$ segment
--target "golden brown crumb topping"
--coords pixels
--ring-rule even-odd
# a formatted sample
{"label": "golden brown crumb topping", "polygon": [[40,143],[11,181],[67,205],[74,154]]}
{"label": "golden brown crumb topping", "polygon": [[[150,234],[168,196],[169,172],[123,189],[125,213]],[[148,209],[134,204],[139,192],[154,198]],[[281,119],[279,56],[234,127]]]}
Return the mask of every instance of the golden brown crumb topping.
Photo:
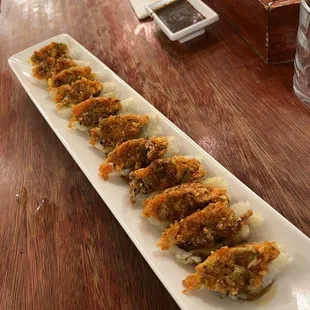
{"label": "golden brown crumb topping", "polygon": [[43,61],[41,62],[32,69],[33,76],[38,79],[48,79],[52,77],[62,71],[69,68],[76,66],[76,63],[70,59],[66,58],[56,58],[50,57]]}
{"label": "golden brown crumb topping", "polygon": [[229,208],[227,202],[215,202],[217,203],[212,203],[203,209],[195,212],[178,222],[178,220],[163,232],[161,239],[158,243],[162,250],[166,250],[174,244],[186,250],[192,250],[202,248],[212,248],[219,242],[223,242],[223,240],[229,240],[235,236],[253,213],[250,209],[243,215],[240,218],[236,216],[233,210]]}
{"label": "golden brown crumb topping", "polygon": [[202,263],[196,267],[196,273],[190,275],[182,281],[186,291],[199,288],[204,284],[210,290],[226,294],[228,293],[234,295],[242,293],[252,298],[260,292],[263,278],[268,272],[268,267],[271,262],[278,257],[280,253],[275,242],[266,241],[261,243],[254,243],[242,245],[230,248],[224,247],[214,252]]}
{"label": "golden brown crumb topping", "polygon": [[219,201],[224,202],[229,200],[225,189],[216,188],[212,185],[197,183],[187,183],[174,187],[170,188],[158,194],[154,197],[144,201],[143,206],[144,210],[143,215],[147,217],[153,217],[162,222],[180,220],[191,214],[197,210],[202,208],[211,203]]}
{"label": "golden brown crumb topping", "polygon": [[38,64],[44,61],[51,57],[54,58],[67,57],[68,55],[68,48],[66,44],[62,43],[59,43],[53,42],[45,46],[38,51],[35,51],[33,55],[32,55],[30,59],[33,65],[34,64]]}
{"label": "golden brown crumb topping", "polygon": [[147,167],[131,172],[129,176],[131,180],[130,184],[131,200],[133,202],[135,201],[135,197],[139,192],[149,194],[154,191],[163,190],[173,186],[188,182],[192,182],[205,176],[206,172],[203,168],[198,160],[194,158],[189,158],[181,156],[173,156],[175,157],[155,160]]}
{"label": "golden brown crumb topping", "polygon": [[103,86],[100,82],[96,81],[92,81],[85,78],[83,78],[74,82],[70,85],[67,84],[57,88],[54,100],[57,104],[57,108],[60,109],[66,106],[70,107],[71,106],[79,103],[85,100],[90,98],[92,96],[98,96],[102,90]]}
{"label": "golden brown crumb topping", "polygon": [[95,79],[95,75],[92,71],[90,67],[84,66],[76,66],[68,69],[66,69],[60,72],[48,80],[49,87],[52,88],[56,88],[66,84],[70,84],[76,81],[76,80],[80,80],[83,77],[88,79],[89,80],[93,80]]}
{"label": "golden brown crumb topping", "polygon": [[154,160],[162,157],[167,150],[168,144],[167,138],[163,137],[156,137],[154,136],[146,139],[144,138],[130,140],[122,143],[111,152],[109,154],[105,162],[100,165],[99,171],[101,175],[106,180],[112,171],[111,163],[117,172],[121,171],[123,169],[139,169],[148,165]]}
{"label": "golden brown crumb topping", "polygon": [[117,113],[117,112],[122,110],[121,104],[119,100],[114,98],[100,97],[92,97],[80,103],[73,106],[72,109],[72,118],[68,126],[71,127],[72,123],[77,121],[82,125],[91,128],[98,126],[100,118],[106,118]]}
{"label": "golden brown crumb topping", "polygon": [[90,130],[90,134],[91,138],[90,140],[90,144],[96,144],[98,141],[104,147],[110,147],[114,148],[123,142],[129,140],[136,138],[139,134],[141,130],[145,125],[149,123],[149,117],[146,115],[124,114],[125,115],[112,116],[100,120],[99,127],[94,128]]}

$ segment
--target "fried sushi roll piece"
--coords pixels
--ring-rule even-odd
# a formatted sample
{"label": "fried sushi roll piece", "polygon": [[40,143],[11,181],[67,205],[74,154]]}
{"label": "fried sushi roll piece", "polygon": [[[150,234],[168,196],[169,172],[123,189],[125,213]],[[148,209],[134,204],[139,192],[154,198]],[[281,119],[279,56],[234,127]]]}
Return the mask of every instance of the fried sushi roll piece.
{"label": "fried sushi roll piece", "polygon": [[124,169],[136,170],[149,165],[153,160],[161,158],[167,151],[168,147],[168,138],[164,137],[158,137],[154,136],[149,138],[143,138],[135,139],[124,142],[118,146],[111,152],[109,153],[105,162],[99,166],[99,172],[106,181],[113,170],[113,167],[118,173]]}
{"label": "fried sushi roll piece", "polygon": [[57,74],[66,69],[68,69],[77,65],[74,61],[68,58],[62,58],[64,57],[58,58],[50,57],[45,60],[41,62],[32,69],[33,76],[38,79],[41,80],[47,80]]}
{"label": "fried sushi roll piece", "polygon": [[46,61],[51,57],[55,59],[63,57],[67,58],[68,56],[68,46],[63,43],[59,43],[53,42],[43,47],[39,50],[34,52],[30,59],[33,65],[37,65],[45,61]]}
{"label": "fried sushi roll piece", "polygon": [[[258,234],[260,230],[264,223],[264,219],[262,215],[256,212],[253,212],[250,208],[250,204],[247,202],[238,202],[228,206],[233,212],[236,218],[243,218],[244,220],[241,226],[236,235],[232,235],[229,239],[220,239],[215,243],[213,247],[209,247],[197,248],[189,251],[190,247],[185,250],[175,244],[173,237],[172,239],[172,243],[169,244],[169,251],[175,255],[175,259],[180,263],[185,264],[192,264],[196,265],[200,263],[206,259],[211,253],[213,251],[220,248],[225,245],[236,245],[248,240],[252,233]],[[150,217],[150,222],[155,225],[163,231],[169,227],[169,222],[159,222]],[[214,204],[210,204],[207,206],[211,206]],[[253,213],[254,215],[248,216]]]}
{"label": "fried sushi roll piece", "polygon": [[273,281],[275,277],[292,259],[280,252],[278,245],[274,242],[265,241],[260,243],[251,243],[230,248],[224,247],[214,252],[202,263],[196,266],[196,273],[188,276],[182,281],[185,288],[184,292],[194,289],[199,289],[203,284],[210,290],[233,299],[251,299],[264,291]]}
{"label": "fried sushi roll piece", "polygon": [[67,107],[72,107],[72,106],[88,99],[92,96],[98,96],[103,88],[103,84],[97,81],[92,81],[87,79],[83,77],[81,80],[77,80],[70,85],[66,84],[58,88],[57,89],[54,95],[54,99],[57,104],[57,109],[60,110]]}
{"label": "fried sushi roll piece", "polygon": [[220,202],[228,202],[229,200],[226,189],[220,189],[208,184],[196,183],[186,183],[181,185],[169,188],[153,197],[145,200],[143,204],[143,214],[145,217],[152,218],[160,222],[170,222],[179,221],[187,216],[211,203]]}
{"label": "fried sushi roll piece", "polygon": [[229,208],[227,201],[223,202],[210,203],[208,206],[201,210],[195,212],[180,221],[177,221],[164,231],[160,240],[157,245],[163,250],[168,250],[171,246],[175,245],[187,251],[198,249],[210,249],[210,251],[215,247],[217,243],[234,244],[245,240],[241,240],[236,236],[241,230],[253,213],[251,209],[248,210],[239,217],[235,215],[233,209]]}
{"label": "fried sushi roll piece", "polygon": [[95,146],[102,150],[106,151],[110,151],[122,143],[129,140],[136,138],[140,133],[143,127],[149,123],[149,117],[150,116],[146,115],[125,114],[123,115],[111,116],[107,118],[101,119],[99,122],[99,126],[91,129],[90,132],[90,144]]}
{"label": "fried sushi roll piece", "polygon": [[99,123],[99,119],[108,117],[115,114],[120,111],[122,111],[122,106],[119,100],[114,98],[104,97],[90,97],[90,98],[76,105],[72,106],[72,117],[69,123],[68,127],[73,128],[77,128],[83,131],[92,128],[97,127]]}
{"label": "fried sushi roll piece", "polygon": [[182,183],[193,182],[198,180],[206,175],[206,171],[202,166],[198,159],[181,156],[174,156],[171,158],[167,158],[155,160],[147,167],[131,172],[129,176],[131,180],[130,185],[130,195],[132,203],[134,203],[136,195],[140,193],[149,194],[153,192],[167,189],[167,188],[182,184]]}
{"label": "fried sushi roll piece", "polygon": [[55,88],[57,88],[64,85],[73,83],[74,82],[81,79],[83,77],[89,80],[95,80],[95,74],[93,73],[91,68],[87,66],[75,66],[68,69],[66,69],[53,76],[53,77],[48,80],[48,84],[50,89]]}

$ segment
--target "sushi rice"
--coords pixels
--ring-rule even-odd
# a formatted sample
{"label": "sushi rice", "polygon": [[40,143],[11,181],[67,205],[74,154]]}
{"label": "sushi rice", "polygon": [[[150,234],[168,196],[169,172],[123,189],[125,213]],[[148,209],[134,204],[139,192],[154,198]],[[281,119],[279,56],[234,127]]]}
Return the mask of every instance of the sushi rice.
{"label": "sushi rice", "polygon": [[212,178],[207,178],[201,181],[201,183],[206,184],[212,185],[216,187],[216,188],[225,189],[227,190],[228,189],[228,185],[225,179],[224,179],[220,177],[210,177]]}
{"label": "sushi rice", "polygon": [[162,134],[162,130],[159,125],[158,113],[152,113],[151,114],[147,114],[149,117],[149,123],[146,125],[141,129],[139,137],[146,138],[153,136],[161,136]]}

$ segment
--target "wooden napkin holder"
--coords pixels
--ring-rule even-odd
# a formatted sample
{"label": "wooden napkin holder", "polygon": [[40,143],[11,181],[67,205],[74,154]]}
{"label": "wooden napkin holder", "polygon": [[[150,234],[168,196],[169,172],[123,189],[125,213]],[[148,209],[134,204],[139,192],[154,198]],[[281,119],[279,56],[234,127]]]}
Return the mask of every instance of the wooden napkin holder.
{"label": "wooden napkin holder", "polygon": [[231,24],[242,36],[266,63],[277,63],[290,61],[294,59],[299,18],[299,14],[300,0],[202,0],[206,3],[214,7],[224,18],[228,20]]}

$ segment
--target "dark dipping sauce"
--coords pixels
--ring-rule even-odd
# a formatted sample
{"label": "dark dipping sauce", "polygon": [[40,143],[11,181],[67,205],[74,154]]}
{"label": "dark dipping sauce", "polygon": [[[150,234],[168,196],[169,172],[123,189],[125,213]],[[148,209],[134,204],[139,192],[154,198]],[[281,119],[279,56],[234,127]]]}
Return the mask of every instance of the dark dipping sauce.
{"label": "dark dipping sauce", "polygon": [[170,30],[174,33],[179,31],[190,26],[199,22],[206,18],[200,13],[186,0],[177,0],[170,3],[158,9],[154,10],[157,15]]}

